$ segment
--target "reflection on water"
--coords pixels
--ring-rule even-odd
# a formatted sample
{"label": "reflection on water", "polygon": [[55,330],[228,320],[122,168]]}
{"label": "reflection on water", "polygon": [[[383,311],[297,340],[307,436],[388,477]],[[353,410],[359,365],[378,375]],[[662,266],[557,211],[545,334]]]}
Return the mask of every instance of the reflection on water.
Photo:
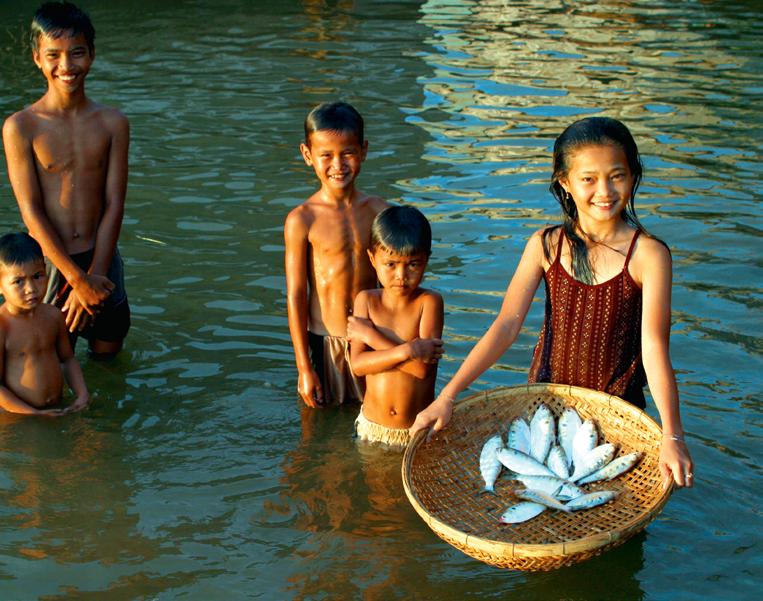
{"label": "reflection on water", "polygon": [[[153,3],[122,0],[90,6],[98,33],[98,54],[88,85],[94,99],[121,107],[132,122],[130,187],[121,244],[134,319],[126,351],[111,364],[81,360],[96,403],[86,414],[55,421],[1,420],[0,510],[3,514],[0,597],[60,599],[292,598],[437,599],[492,598],[534,599],[751,598],[756,567],[758,429],[761,362],[760,158],[761,18],[757,2],[624,2],[558,3],[449,0],[374,2],[364,0]],[[675,267],[673,353],[698,477],[697,492],[677,493],[645,534],[590,562],[546,575],[498,571],[461,554],[437,538],[406,503],[400,480],[398,455],[357,444],[349,437],[357,408],[318,412],[300,408],[285,315],[281,226],[287,211],[314,190],[314,179],[297,155],[304,114],[317,102],[338,96],[356,104],[366,118],[370,152],[360,180],[362,189],[415,204],[431,218],[436,241],[428,278],[446,299],[446,357],[439,372],[442,383],[491,321],[525,241],[533,229],[558,218],[548,187],[552,139],[574,118],[601,113],[623,119],[636,135],[648,169],[636,206],[645,226],[671,244]],[[29,3],[11,0],[0,5],[3,20],[0,104],[3,116],[36,99],[43,84],[23,47]],[[543,311],[539,297],[516,344],[474,388],[524,382]],[[4,171],[0,175],[0,226],[6,231],[20,224]]]}

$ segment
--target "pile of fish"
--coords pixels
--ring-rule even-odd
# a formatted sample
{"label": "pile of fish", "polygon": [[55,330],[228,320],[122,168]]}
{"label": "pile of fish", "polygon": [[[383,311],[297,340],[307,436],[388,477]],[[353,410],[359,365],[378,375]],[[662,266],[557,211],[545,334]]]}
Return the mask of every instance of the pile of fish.
{"label": "pile of fish", "polygon": [[568,512],[591,508],[612,501],[617,495],[614,491],[605,490],[586,492],[580,485],[611,480],[632,468],[641,459],[641,453],[635,452],[615,458],[616,448],[611,442],[598,445],[598,431],[592,419],[583,421],[574,408],[566,407],[558,421],[558,430],[552,411],[544,404],[540,404],[529,423],[522,417],[515,418],[510,424],[506,446],[500,433],[488,439],[482,449],[480,457],[480,470],[485,483],[483,491],[495,494],[495,483],[504,467],[511,472],[510,478],[519,481],[524,487],[512,492],[522,501],[506,509],[499,521],[505,524],[520,523],[536,517],[548,508]]}

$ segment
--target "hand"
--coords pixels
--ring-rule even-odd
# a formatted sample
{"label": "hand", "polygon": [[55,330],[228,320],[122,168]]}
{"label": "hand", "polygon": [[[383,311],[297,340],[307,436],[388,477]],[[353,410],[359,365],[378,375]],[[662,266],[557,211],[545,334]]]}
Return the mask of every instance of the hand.
{"label": "hand", "polygon": [[664,490],[668,487],[672,479],[678,486],[685,487],[692,487],[694,482],[693,469],[693,464],[687,446],[683,440],[677,440],[667,437],[663,437],[659,458],[659,465],[662,476],[662,485]]}
{"label": "hand", "polygon": [[443,343],[441,339],[437,338],[417,338],[409,342],[411,359],[419,360],[425,363],[437,363],[443,353]]}
{"label": "hand", "polygon": [[354,316],[349,316],[347,322],[347,327],[346,338],[350,343],[355,342],[361,342],[367,346],[371,346],[368,341],[370,331],[375,329],[372,322],[368,319]]}
{"label": "hand", "polygon": [[50,409],[39,409],[33,414],[48,417],[59,417],[65,414],[66,410],[61,408],[54,408]]}
{"label": "hand", "polygon": [[73,403],[68,407],[65,410],[66,413],[70,413],[80,411],[85,409],[89,406],[90,399],[88,395],[85,395],[81,397],[77,397]]}
{"label": "hand", "polygon": [[413,424],[408,430],[412,438],[418,431],[431,426],[429,433],[427,436],[427,442],[436,433],[445,428],[451,418],[453,407],[454,398],[441,392],[437,399],[430,404],[427,408],[418,413]]}
{"label": "hand", "polygon": [[92,274],[86,274],[74,284],[72,294],[76,295],[81,305],[88,314],[93,315],[97,312],[97,308],[107,299],[115,287],[114,283],[104,276]]}
{"label": "hand", "polygon": [[68,331],[72,333],[82,331],[91,322],[91,316],[82,305],[78,297],[74,294],[70,294],[67,299],[62,308],[66,324]]}
{"label": "hand", "polygon": [[300,371],[298,378],[298,391],[305,404],[313,408],[317,408],[323,406],[323,394],[320,380],[314,369],[304,371]]}

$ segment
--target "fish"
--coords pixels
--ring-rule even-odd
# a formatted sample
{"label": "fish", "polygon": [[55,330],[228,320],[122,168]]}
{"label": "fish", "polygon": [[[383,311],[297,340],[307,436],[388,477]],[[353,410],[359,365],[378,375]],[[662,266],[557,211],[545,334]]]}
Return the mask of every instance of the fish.
{"label": "fish", "polygon": [[531,502],[542,504],[550,508],[556,509],[565,512],[573,511],[567,505],[558,500],[553,496],[536,490],[528,489],[518,489],[513,493],[520,499]]}
{"label": "fish", "polygon": [[594,422],[590,419],[584,421],[578,429],[573,439],[572,448],[572,462],[575,469],[586,455],[596,447],[598,435]]}
{"label": "fish", "polygon": [[501,464],[510,470],[518,474],[531,475],[536,475],[555,476],[555,474],[547,467],[530,456],[513,449],[503,448],[497,452],[497,457]]}
{"label": "fish", "polygon": [[523,522],[533,518],[540,514],[546,510],[546,506],[542,504],[538,503],[523,501],[510,507],[503,513],[499,519],[499,523],[504,524],[514,524]]}
{"label": "fish", "polygon": [[530,422],[530,455],[540,462],[545,462],[552,443],[555,438],[555,424],[553,415],[550,410],[545,404],[541,403],[536,410]]}
{"label": "fish", "polygon": [[575,409],[568,407],[564,410],[558,421],[558,441],[565,453],[568,469],[571,467],[573,459],[573,441],[576,434],[582,423],[580,416]]}
{"label": "fish", "polygon": [[508,469],[519,474],[523,474],[529,476],[557,476],[552,471],[540,462],[535,460],[531,456],[512,449],[503,448],[498,451],[497,456],[499,461]]}
{"label": "fish", "polygon": [[616,498],[617,494],[615,491],[606,491],[597,491],[585,494],[570,501],[566,504],[567,509],[570,510],[575,511],[583,509],[589,509],[606,503]]}
{"label": "fish", "polygon": [[629,470],[642,458],[642,452],[634,452],[618,457],[603,467],[587,476],[579,480],[579,484],[586,484],[603,480],[611,480]]}
{"label": "fish", "polygon": [[566,479],[570,477],[569,469],[565,452],[561,446],[557,445],[552,445],[545,463],[559,478]]}
{"label": "fish", "polygon": [[517,474],[513,478],[523,484],[527,489],[536,490],[555,497],[561,500],[570,500],[586,493],[585,491],[573,483],[554,476],[548,476],[526,475]]}
{"label": "fish", "polygon": [[530,454],[530,428],[525,419],[518,417],[511,421],[508,433],[507,447],[508,447],[526,454]]}
{"label": "fish", "polygon": [[615,446],[609,442],[598,446],[591,451],[580,460],[575,462],[574,471],[570,479],[574,482],[576,482],[602,468],[612,461],[615,453]]}
{"label": "fish", "polygon": [[480,456],[480,470],[485,486],[482,492],[489,492],[495,494],[494,485],[502,469],[502,464],[497,458],[497,451],[503,447],[503,441],[501,435],[495,435],[487,440],[483,446]]}

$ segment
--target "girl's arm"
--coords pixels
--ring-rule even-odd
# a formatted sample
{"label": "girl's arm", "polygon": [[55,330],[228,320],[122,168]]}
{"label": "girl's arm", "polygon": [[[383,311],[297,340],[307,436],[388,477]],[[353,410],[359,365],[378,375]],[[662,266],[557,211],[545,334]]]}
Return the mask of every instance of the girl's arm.
{"label": "girl's arm", "polygon": [[642,252],[640,260],[643,305],[642,310],[642,329],[641,336],[642,358],[649,388],[660,416],[663,432],[660,454],[660,467],[663,477],[663,486],[667,486],[671,478],[680,486],[693,486],[692,461],[683,438],[684,434],[681,422],[678,391],[669,353],[669,344],[671,308],[672,263],[669,251],[660,243],[642,236],[639,242]]}
{"label": "girl's arm", "polygon": [[543,274],[543,262],[542,231],[538,231],[529,240],[506,292],[500,312],[488,330],[471,351],[457,372],[440,393],[436,400],[418,415],[410,429],[411,435],[422,429],[432,425],[433,432],[441,430],[450,420],[453,403],[457,395],[465,389],[485,371],[494,364],[511,345],[519,333]]}

